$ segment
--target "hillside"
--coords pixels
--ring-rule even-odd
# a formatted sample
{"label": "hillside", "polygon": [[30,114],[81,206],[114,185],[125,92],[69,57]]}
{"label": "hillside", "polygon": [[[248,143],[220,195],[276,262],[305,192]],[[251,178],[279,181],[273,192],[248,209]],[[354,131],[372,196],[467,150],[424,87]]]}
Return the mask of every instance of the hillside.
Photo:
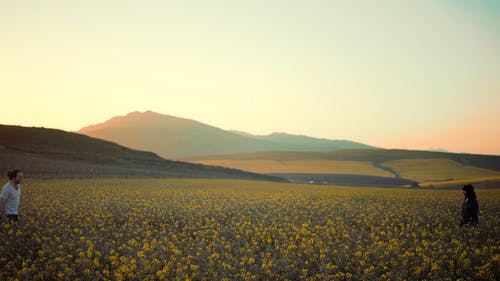
{"label": "hillside", "polygon": [[202,165],[164,159],[151,152],[140,151],[127,148],[118,144],[74,133],[53,129],[0,125],[0,171],[4,174],[9,169],[16,167],[22,169],[28,177],[42,177],[49,178],[58,176],[63,177],[179,177],[206,178],[231,178],[269,180],[282,180],[277,178],[234,169]]}
{"label": "hillside", "polygon": [[381,182],[388,185],[394,185],[405,181],[419,183],[455,181],[459,180],[480,181],[484,178],[500,176],[500,156],[465,154],[423,151],[399,150],[366,149],[362,150],[342,150],[331,152],[286,152],[280,151],[225,155],[214,155],[201,158],[195,158],[183,159],[189,162],[223,166],[279,176],[292,180],[306,182],[312,181],[316,182],[355,185]]}
{"label": "hillside", "polygon": [[243,132],[239,132],[239,134],[245,135],[253,138],[282,144],[282,145],[286,145],[295,146],[298,151],[313,151],[320,152],[340,150],[347,149],[373,149],[377,147],[375,147],[356,142],[344,140],[335,140],[316,138],[306,136],[302,135],[293,135],[285,133],[273,133],[269,135],[253,135]]}
{"label": "hillside", "polygon": [[212,155],[201,157],[184,158],[184,160],[243,160],[268,160],[281,161],[304,160],[326,160],[349,161],[358,161],[376,163],[381,163],[391,161],[409,159],[450,159],[459,163],[465,166],[471,166],[500,171],[500,156],[492,155],[465,154],[427,151],[390,149],[353,149],[349,150],[341,150],[330,152],[312,152],[290,151],[275,151],[251,153],[246,153],[226,155]]}
{"label": "hillside", "polygon": [[371,146],[344,140],[336,140],[318,139],[305,136],[297,136],[281,133],[277,133],[266,136],[256,136],[242,132],[228,131],[192,120],[146,111],[148,112],[133,112],[123,116],[117,116],[103,123],[82,128],[79,132],[86,135],[118,143],[127,147],[142,150],[152,151],[165,158],[174,159],[204,155],[242,153],[248,153],[260,151],[330,151],[342,149],[363,148],[372,148]]}

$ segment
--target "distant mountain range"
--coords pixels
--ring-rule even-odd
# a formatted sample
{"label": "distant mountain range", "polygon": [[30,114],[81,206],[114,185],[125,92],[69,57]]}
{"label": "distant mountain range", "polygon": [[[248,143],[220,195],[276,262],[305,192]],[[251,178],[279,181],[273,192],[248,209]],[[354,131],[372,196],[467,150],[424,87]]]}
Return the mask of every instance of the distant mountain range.
{"label": "distant mountain range", "polygon": [[[105,123],[85,128],[90,131],[117,135],[130,143],[142,143],[168,149],[172,155],[184,155],[183,161],[166,160],[155,153],[131,149],[116,143],[75,133],[54,129],[0,125],[0,173],[17,166],[25,171],[27,176],[32,178],[133,177],[179,177],[202,178],[230,178],[260,180],[307,182],[362,186],[416,186],[420,185],[458,188],[465,183],[476,183],[483,187],[498,187],[500,182],[500,156],[406,150],[376,149],[370,146],[347,141],[336,141],[278,133],[265,136],[257,136],[242,132],[226,131],[194,121],[150,112],[136,113],[114,118]],[[262,149],[269,149],[244,153],[240,151]]]}
{"label": "distant mountain range", "polygon": [[259,136],[237,131],[228,131],[192,120],[147,111],[145,112],[133,112],[123,116],[117,116],[103,123],[87,126],[77,132],[90,136],[114,142],[135,149],[151,151],[163,157],[172,159],[219,154],[228,154],[247,153],[265,151],[303,151],[322,152],[346,149],[371,149],[375,147],[355,142],[344,140],[319,139],[306,136],[292,135],[284,133],[275,133],[265,136]]}
{"label": "distant mountain range", "polygon": [[154,153],[135,150],[107,141],[75,133],[66,132],[61,130],[42,128],[0,125],[0,171],[5,174],[8,169],[17,168],[24,170],[27,177],[43,178],[66,177],[72,178],[91,177],[178,177],[201,178],[229,178],[280,181],[283,179],[229,168],[217,167],[163,159]]}

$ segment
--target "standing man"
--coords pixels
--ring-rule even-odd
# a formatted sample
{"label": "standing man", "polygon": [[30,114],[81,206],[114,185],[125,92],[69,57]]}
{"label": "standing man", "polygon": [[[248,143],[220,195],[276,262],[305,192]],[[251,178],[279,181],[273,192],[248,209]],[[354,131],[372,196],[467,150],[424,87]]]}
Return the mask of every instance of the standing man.
{"label": "standing man", "polygon": [[21,193],[21,185],[23,178],[23,173],[19,169],[15,169],[7,172],[9,182],[5,184],[1,190],[0,195],[0,212],[1,220],[18,221],[19,217],[19,205]]}

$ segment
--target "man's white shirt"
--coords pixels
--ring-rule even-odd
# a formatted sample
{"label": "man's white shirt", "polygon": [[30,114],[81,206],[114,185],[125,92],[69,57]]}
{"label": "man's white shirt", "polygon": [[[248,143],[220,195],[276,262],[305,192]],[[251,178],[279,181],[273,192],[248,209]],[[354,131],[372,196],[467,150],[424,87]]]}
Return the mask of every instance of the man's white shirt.
{"label": "man's white shirt", "polygon": [[5,214],[8,215],[18,215],[19,205],[21,193],[21,187],[19,184],[17,189],[8,182],[8,183],[4,185],[0,193],[0,198],[3,198],[5,201]]}

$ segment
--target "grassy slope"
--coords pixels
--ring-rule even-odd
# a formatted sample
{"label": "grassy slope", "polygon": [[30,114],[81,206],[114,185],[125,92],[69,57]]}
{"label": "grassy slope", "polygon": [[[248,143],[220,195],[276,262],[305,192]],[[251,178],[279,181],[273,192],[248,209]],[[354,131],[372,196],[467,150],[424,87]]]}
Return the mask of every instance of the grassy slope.
{"label": "grassy slope", "polygon": [[382,163],[384,166],[388,166],[392,168],[403,178],[411,179],[420,182],[440,181],[462,179],[487,177],[492,176],[500,176],[500,172],[477,167],[465,166],[459,163],[449,159],[407,159],[401,160],[390,161]]}
{"label": "grassy slope", "polygon": [[192,161],[195,163],[199,163],[207,165],[215,165],[245,170],[257,173],[264,173],[268,174],[281,173],[305,173],[328,174],[352,174],[389,177],[394,176],[387,171],[374,167],[370,162],[352,161],[320,160],[292,160],[288,161],[262,160],[254,159],[256,160],[206,160]]}
{"label": "grassy slope", "polygon": [[197,163],[212,164],[229,167],[233,167],[263,173],[306,173],[329,174],[344,174],[395,177],[390,171],[397,173],[399,177],[414,180],[422,183],[434,181],[448,181],[456,179],[470,179],[470,183],[477,179],[500,175],[500,156],[445,153],[437,152],[400,150],[373,150],[345,150],[325,153],[311,152],[283,152],[279,151],[229,155],[217,155],[188,160]]}
{"label": "grassy slope", "polygon": [[428,188],[452,188],[457,189],[467,184],[472,184],[476,187],[485,188],[500,188],[500,176],[493,176],[489,177],[472,178],[455,180],[445,181],[427,182],[420,185],[421,187]]}
{"label": "grassy slope", "polygon": [[164,159],[151,152],[140,151],[127,148],[114,143],[56,129],[34,128],[0,125],[0,171],[3,173],[14,167],[21,168],[29,177],[103,177],[107,176],[118,177],[186,177],[209,178],[239,178],[273,180],[279,179],[238,170],[208,166]]}
{"label": "grassy slope", "polygon": [[379,163],[390,161],[408,159],[450,159],[463,165],[473,166],[498,171],[500,171],[500,156],[488,155],[465,154],[449,153],[425,151],[385,149],[356,149],[354,150],[342,150],[330,152],[306,152],[284,151],[278,151],[251,153],[247,153],[227,155],[215,155],[192,158],[186,158],[187,161],[206,160],[247,160],[264,159],[280,161],[301,160],[328,160],[351,161],[357,161]]}

